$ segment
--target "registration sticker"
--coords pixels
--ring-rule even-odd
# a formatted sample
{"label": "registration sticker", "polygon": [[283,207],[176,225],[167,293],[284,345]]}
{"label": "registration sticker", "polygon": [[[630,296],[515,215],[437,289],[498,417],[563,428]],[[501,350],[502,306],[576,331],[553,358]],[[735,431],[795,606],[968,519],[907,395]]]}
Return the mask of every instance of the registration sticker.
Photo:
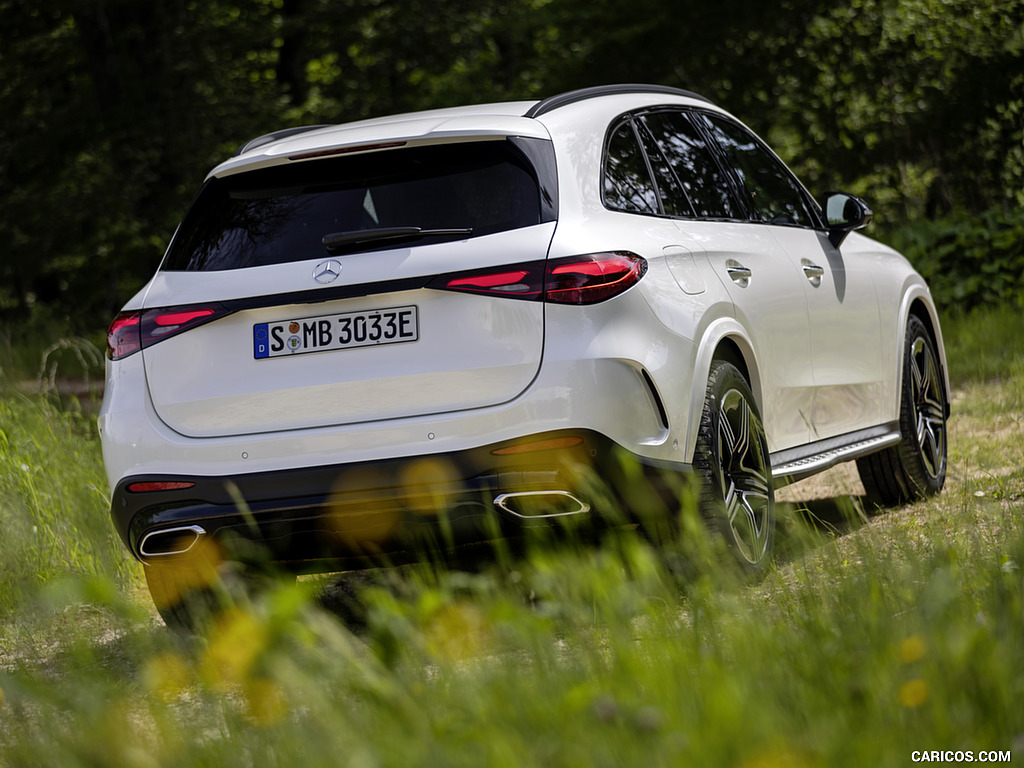
{"label": "registration sticker", "polygon": [[254,358],[261,359],[324,351],[418,341],[418,308],[414,305],[400,307],[352,312],[253,325]]}

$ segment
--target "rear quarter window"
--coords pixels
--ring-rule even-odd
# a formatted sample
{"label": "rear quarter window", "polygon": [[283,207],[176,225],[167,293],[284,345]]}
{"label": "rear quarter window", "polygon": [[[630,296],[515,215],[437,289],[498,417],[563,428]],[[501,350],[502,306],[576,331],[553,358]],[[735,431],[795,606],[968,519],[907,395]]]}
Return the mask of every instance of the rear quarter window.
{"label": "rear quarter window", "polygon": [[634,213],[656,214],[660,212],[659,198],[642,150],[630,119],[621,122],[611,133],[608,140],[604,159],[602,189],[603,201],[606,207],[612,210]]}

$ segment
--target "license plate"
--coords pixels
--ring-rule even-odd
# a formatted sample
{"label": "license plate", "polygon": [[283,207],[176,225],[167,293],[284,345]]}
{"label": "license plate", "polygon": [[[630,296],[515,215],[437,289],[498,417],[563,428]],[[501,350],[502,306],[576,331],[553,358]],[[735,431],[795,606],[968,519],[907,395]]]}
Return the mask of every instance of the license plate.
{"label": "license plate", "polygon": [[323,351],[411,342],[418,340],[418,311],[415,305],[392,308],[361,311],[257,324],[253,325],[254,358],[261,359]]}

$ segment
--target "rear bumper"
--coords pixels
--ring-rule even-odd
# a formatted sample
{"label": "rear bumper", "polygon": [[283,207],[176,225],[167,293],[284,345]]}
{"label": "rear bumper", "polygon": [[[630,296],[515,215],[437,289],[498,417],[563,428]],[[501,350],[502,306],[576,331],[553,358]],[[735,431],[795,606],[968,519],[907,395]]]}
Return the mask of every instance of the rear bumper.
{"label": "rear bumper", "polygon": [[[264,559],[296,571],[323,571],[405,561],[429,552],[453,551],[464,545],[517,536],[526,527],[551,524],[554,518],[599,517],[612,497],[624,498],[630,494],[628,477],[641,477],[649,492],[651,483],[664,495],[673,484],[664,479],[690,473],[687,465],[655,461],[626,453],[607,438],[590,430],[562,430],[450,453],[227,476],[140,475],[123,478],[114,489],[110,511],[117,530],[132,553],[143,562],[164,561],[173,556],[185,556],[200,541],[215,541],[232,550],[231,557]],[[169,482],[189,486],[175,489],[138,490]],[[634,461],[645,470],[639,474],[625,468]]]}

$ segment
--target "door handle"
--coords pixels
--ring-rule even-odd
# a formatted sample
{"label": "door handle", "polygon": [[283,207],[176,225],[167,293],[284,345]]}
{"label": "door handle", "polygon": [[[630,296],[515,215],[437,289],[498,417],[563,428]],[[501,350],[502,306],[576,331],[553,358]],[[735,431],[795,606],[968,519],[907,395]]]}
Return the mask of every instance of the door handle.
{"label": "door handle", "polygon": [[810,262],[805,261],[802,265],[803,272],[808,279],[812,281],[821,279],[824,274],[824,268]]}
{"label": "door handle", "polygon": [[732,280],[738,283],[741,283],[750,279],[752,275],[752,271],[750,269],[740,265],[728,266],[726,270]]}

